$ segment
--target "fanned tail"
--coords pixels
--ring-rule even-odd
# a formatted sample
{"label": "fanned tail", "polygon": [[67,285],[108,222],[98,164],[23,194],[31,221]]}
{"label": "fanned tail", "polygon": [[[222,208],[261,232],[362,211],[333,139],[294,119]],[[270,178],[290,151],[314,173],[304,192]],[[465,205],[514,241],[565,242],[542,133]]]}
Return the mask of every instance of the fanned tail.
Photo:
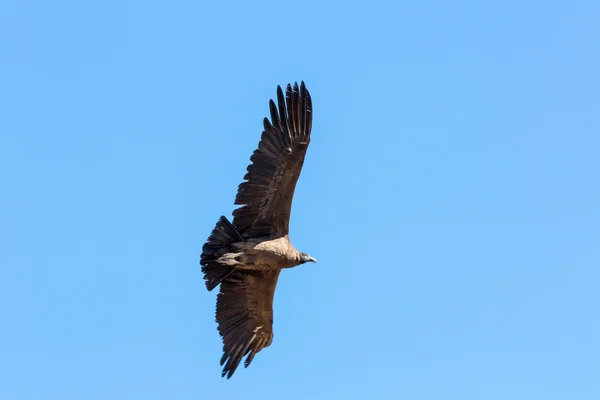
{"label": "fanned tail", "polygon": [[234,267],[224,266],[216,261],[220,256],[228,252],[230,243],[244,241],[244,238],[225,216],[221,216],[207,241],[203,246],[200,261],[207,289],[211,291],[236,270]]}

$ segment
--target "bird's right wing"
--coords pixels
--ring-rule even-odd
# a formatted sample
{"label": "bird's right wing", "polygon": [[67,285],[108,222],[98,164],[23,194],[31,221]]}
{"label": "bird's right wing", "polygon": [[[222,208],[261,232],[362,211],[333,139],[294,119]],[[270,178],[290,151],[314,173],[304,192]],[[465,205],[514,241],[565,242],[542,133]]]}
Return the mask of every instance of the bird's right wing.
{"label": "bird's right wing", "polygon": [[279,275],[280,270],[268,271],[237,270],[221,283],[220,292],[217,297],[216,319],[218,323],[218,328],[223,340],[223,356],[221,360],[221,365],[225,364],[221,376],[227,376],[228,380],[232,376],[244,356],[248,355],[245,361],[245,367],[248,367],[257,353],[271,344],[273,337],[273,311],[272,307],[275,289]]}
{"label": "bird's right wing", "polygon": [[312,101],[309,93],[302,81],[299,89],[297,84],[287,86],[285,96],[278,85],[277,92],[278,108],[272,99],[270,103],[271,121],[264,119],[264,129],[258,147],[251,157],[252,164],[249,165],[243,181],[239,186],[235,204],[242,206],[233,211],[233,224],[244,237],[281,237],[288,233],[292,201],[297,181],[299,177],[310,141],[312,122]]}

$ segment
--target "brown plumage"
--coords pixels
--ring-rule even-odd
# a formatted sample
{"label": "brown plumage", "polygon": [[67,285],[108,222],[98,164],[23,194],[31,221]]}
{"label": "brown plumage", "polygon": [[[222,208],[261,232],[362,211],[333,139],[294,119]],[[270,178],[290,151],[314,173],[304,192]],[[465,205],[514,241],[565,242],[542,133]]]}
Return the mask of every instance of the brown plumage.
{"label": "brown plumage", "polygon": [[271,344],[273,337],[273,297],[281,269],[294,267],[305,262],[316,262],[313,258],[295,249],[289,241],[288,233],[292,199],[310,141],[312,118],[312,104],[310,95],[302,81],[300,87],[287,85],[285,98],[281,87],[277,87],[277,106],[272,99],[270,105],[271,120],[264,118],[264,129],[258,147],[251,156],[245,179],[239,186],[235,204],[242,206],[233,211],[233,224],[222,215],[203,247],[200,262],[208,291],[212,290],[220,284],[220,292],[217,297],[216,319],[219,332],[223,339],[222,376],[231,377],[245,356],[245,368],[250,364],[257,353]]}

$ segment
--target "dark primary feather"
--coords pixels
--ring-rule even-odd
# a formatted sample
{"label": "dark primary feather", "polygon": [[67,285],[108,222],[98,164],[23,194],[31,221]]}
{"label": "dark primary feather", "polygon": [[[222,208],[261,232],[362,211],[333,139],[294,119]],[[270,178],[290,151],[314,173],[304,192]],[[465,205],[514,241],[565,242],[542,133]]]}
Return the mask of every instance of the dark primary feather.
{"label": "dark primary feather", "polygon": [[293,87],[288,84],[286,89],[285,98],[280,85],[277,90],[277,107],[274,101],[270,100],[271,121],[264,119],[264,129],[258,147],[251,157],[252,164],[248,166],[244,180],[239,186],[235,204],[242,205],[233,212],[233,224],[244,237],[282,236],[288,233],[292,200],[310,140],[312,121],[312,101],[303,81],[299,88],[296,82]]}
{"label": "dark primary feather", "polygon": [[239,270],[234,272],[221,283],[220,292],[217,297],[216,319],[218,323],[218,329],[223,339],[223,356],[220,363],[223,367],[222,376],[231,377],[239,365],[243,357],[247,356],[245,363],[245,367],[249,366],[256,354],[264,348],[271,344],[273,337],[272,325],[273,321],[273,311],[272,307],[275,289],[280,270],[268,271],[243,271]]}

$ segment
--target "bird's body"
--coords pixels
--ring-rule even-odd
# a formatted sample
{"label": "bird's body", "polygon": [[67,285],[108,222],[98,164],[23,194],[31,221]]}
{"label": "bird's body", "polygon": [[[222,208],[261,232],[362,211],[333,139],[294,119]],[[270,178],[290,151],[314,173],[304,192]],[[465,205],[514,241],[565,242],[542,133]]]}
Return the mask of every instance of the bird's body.
{"label": "bird's body", "polygon": [[230,247],[230,252],[226,253],[217,260],[220,264],[224,265],[233,266],[238,269],[254,270],[263,271],[291,268],[301,264],[303,260],[302,253],[296,250],[291,243],[287,235],[279,238],[262,238],[250,239],[246,241],[232,243]]}
{"label": "bird's body", "polygon": [[217,308],[216,317],[219,332],[223,338],[223,376],[232,377],[243,357],[247,356],[245,363],[246,368],[258,352],[271,344],[273,337],[273,313],[272,306],[276,284],[281,271],[308,262],[315,262],[314,258],[296,249],[291,243],[289,237],[289,221],[293,196],[310,140],[312,121],[312,102],[303,82],[300,87],[288,85],[284,99],[283,91],[278,87],[277,106],[272,99],[270,105],[271,121],[265,118],[264,129],[258,148],[254,151],[248,171],[239,187],[235,203],[242,206],[233,211],[233,223],[222,215],[203,247],[200,262],[208,291],[220,285],[220,292],[217,297]]}

